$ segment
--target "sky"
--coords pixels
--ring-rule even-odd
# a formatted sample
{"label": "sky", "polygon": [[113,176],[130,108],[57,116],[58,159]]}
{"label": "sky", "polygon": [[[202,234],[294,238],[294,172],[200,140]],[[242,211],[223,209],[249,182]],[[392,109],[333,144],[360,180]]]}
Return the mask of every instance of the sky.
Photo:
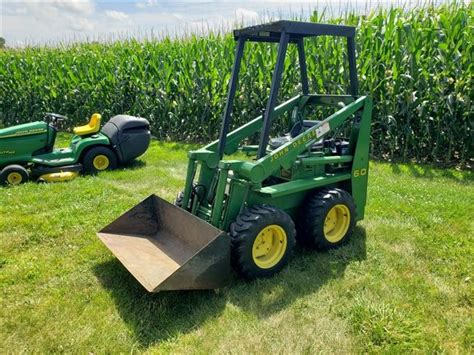
{"label": "sky", "polygon": [[295,1],[275,1],[263,0],[257,1],[243,0],[239,1],[219,0],[212,1],[196,0],[171,1],[167,0],[71,0],[0,0],[0,36],[6,39],[7,45],[11,47],[43,44],[52,45],[63,42],[68,43],[89,40],[111,40],[127,37],[160,37],[166,34],[174,37],[191,33],[204,34],[210,31],[230,31],[234,24],[249,25],[259,23],[269,19],[273,20],[298,16],[303,19],[308,17],[314,9],[327,7],[329,13],[334,15],[349,8],[359,11],[367,11],[378,6],[388,6],[401,3],[416,6],[421,0],[361,0],[355,1],[341,0]]}

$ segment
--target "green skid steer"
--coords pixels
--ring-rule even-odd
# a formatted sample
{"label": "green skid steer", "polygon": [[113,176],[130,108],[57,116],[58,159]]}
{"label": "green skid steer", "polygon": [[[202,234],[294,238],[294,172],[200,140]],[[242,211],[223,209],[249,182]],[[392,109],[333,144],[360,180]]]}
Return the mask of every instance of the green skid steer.
{"label": "green skid steer", "polygon": [[[279,21],[235,30],[236,54],[219,139],[200,149],[190,152],[184,189],[178,196],[174,205],[154,195],[150,196],[99,232],[98,236],[123,264],[148,291],[220,288],[228,283],[232,266],[244,278],[251,279],[270,276],[280,271],[289,261],[296,242],[322,250],[338,247],[347,241],[353,230],[356,222],[363,219],[366,201],[369,161],[369,148],[372,102],[369,97],[358,95],[355,48],[355,28],[346,26],[287,21]],[[278,43],[278,54],[272,80],[268,102],[262,115],[229,133],[234,99],[245,42]],[[349,95],[321,95],[309,93],[304,44],[306,40],[325,35],[341,37],[347,39],[347,54],[349,73]],[[302,93],[280,105],[276,105],[288,45],[296,45],[298,53]],[[270,138],[271,125],[278,119],[284,123],[284,116],[288,118],[288,133],[281,137]],[[307,119],[316,110],[333,112],[327,118]],[[259,133],[258,145],[249,145],[250,140]],[[255,156],[253,160],[243,158],[242,152]]]}

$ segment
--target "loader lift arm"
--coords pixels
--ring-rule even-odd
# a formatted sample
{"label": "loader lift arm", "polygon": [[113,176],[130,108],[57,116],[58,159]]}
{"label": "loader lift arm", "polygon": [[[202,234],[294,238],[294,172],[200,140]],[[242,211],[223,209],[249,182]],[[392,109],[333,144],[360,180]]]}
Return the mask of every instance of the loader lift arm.
{"label": "loader lift arm", "polygon": [[[272,117],[276,118],[297,107],[300,102],[304,102],[308,105],[322,105],[337,106],[338,102],[347,104],[329,117],[275,150],[267,152],[265,156],[253,162],[238,160],[233,161],[219,160],[216,150],[219,142],[218,140],[199,150],[189,152],[189,161],[187,179],[194,180],[197,166],[200,165],[201,175],[198,184],[205,184],[209,175],[214,175],[217,169],[217,180],[222,182],[215,185],[216,193],[214,197],[213,216],[212,221],[218,224],[218,215],[223,202],[226,182],[231,171],[255,186],[260,186],[263,181],[281,168],[290,169],[300,154],[306,151],[318,140],[322,139],[351,119],[354,121],[351,132],[349,155],[343,156],[319,157],[321,158],[309,157],[300,159],[301,164],[310,163],[314,165],[326,166],[346,162],[352,163],[352,173],[361,169],[368,170],[368,157],[371,113],[372,107],[371,99],[365,96],[359,97],[354,101],[354,97],[347,95],[300,95],[289,100],[276,108]],[[231,154],[237,151],[239,144],[244,140],[261,130],[264,118],[260,116],[245,125],[229,133],[227,137],[226,153]],[[363,219],[366,196],[367,173],[357,179],[352,181],[352,189],[358,208],[358,217]],[[185,207],[192,190],[185,188],[183,203]],[[305,186],[309,188],[318,186],[318,181],[314,181],[313,185]],[[350,180],[352,174],[345,174],[343,179]],[[198,205],[194,205],[191,212],[196,213]],[[209,184],[205,188],[212,188]],[[191,186],[187,182],[186,187]]]}

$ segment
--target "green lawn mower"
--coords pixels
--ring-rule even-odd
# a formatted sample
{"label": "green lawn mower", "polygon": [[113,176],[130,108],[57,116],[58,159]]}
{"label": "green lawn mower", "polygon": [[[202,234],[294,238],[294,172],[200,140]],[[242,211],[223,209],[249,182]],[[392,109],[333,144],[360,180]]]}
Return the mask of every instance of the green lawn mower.
{"label": "green lawn mower", "polygon": [[150,133],[149,122],[145,119],[131,116],[119,115],[112,117],[101,130],[101,115],[96,113],[92,115],[89,122],[85,125],[74,128],[74,135],[68,148],[54,149],[55,140],[60,122],[67,120],[65,116],[52,113],[48,113],[43,121],[32,122],[11,127],[0,129],[0,184],[17,185],[31,180],[38,181],[53,182],[71,180],[81,173],[93,174],[102,171],[116,168],[119,164],[127,162],[141,155],[147,150],[150,140]]}
{"label": "green lawn mower", "polygon": [[[279,21],[234,31],[234,37],[237,42],[236,53],[219,139],[200,149],[190,152],[184,189],[178,196],[174,205],[154,195],[149,197],[100,231],[98,236],[120,261],[148,291],[218,288],[228,284],[231,266],[243,277],[249,279],[271,276],[280,271],[289,262],[296,240],[303,245],[325,250],[341,246],[348,240],[357,221],[363,220],[366,201],[369,163],[369,148],[372,108],[370,97],[358,95],[358,81],[356,72],[355,31],[354,27],[289,21]],[[229,133],[233,104],[244,46],[248,42],[278,43],[278,53],[268,100],[263,114]],[[348,61],[349,95],[322,95],[309,93],[304,42],[325,35],[342,37],[345,41]],[[277,106],[276,105],[288,45],[297,46],[302,93]],[[270,138],[272,124],[278,119],[287,124],[286,134]],[[240,155],[228,157],[240,150],[256,157],[245,159]],[[251,144],[258,132],[258,145]]]}

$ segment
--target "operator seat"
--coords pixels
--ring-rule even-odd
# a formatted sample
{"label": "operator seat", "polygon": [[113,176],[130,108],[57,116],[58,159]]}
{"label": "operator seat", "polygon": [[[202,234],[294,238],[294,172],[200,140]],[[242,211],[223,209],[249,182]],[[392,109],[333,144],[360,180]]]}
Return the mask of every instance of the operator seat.
{"label": "operator seat", "polygon": [[73,130],[76,135],[81,136],[91,135],[98,132],[100,130],[101,116],[99,113],[94,113],[91,117],[89,122],[85,125],[76,127]]}
{"label": "operator seat", "polygon": [[286,135],[279,137],[271,138],[269,141],[269,146],[271,150],[276,149],[285,144],[303,132],[316,125],[320,123],[320,121],[314,120],[303,120],[295,123],[290,131]]}

